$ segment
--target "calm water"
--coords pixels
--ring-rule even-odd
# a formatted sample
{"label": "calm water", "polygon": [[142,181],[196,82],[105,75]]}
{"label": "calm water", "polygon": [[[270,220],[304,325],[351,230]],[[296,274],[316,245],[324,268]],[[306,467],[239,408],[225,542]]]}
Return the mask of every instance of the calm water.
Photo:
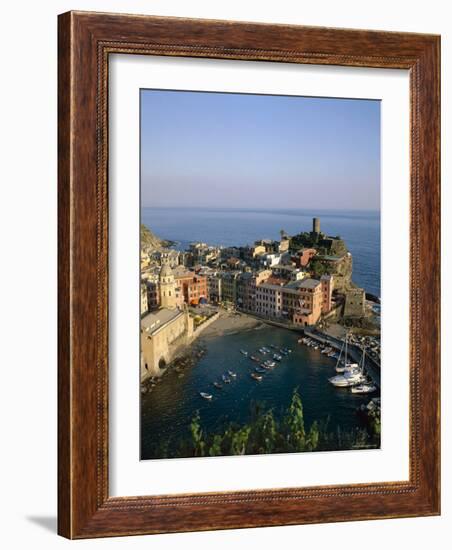
{"label": "calm water", "polygon": [[[266,327],[218,337],[209,337],[201,341],[208,351],[194,367],[185,369],[183,379],[175,371],[169,372],[150,394],[142,396],[142,458],[152,458],[152,449],[156,442],[165,441],[170,437],[173,441],[187,437],[190,421],[195,411],[199,409],[203,428],[207,432],[213,432],[227,421],[246,422],[250,416],[250,405],[252,401],[262,402],[269,408],[273,408],[276,417],[289,404],[294,389],[298,388],[303,402],[305,422],[307,427],[315,420],[321,421],[330,416],[329,431],[335,431],[338,425],[343,430],[351,429],[359,425],[355,410],[358,405],[369,402],[369,397],[353,394],[345,389],[335,388],[326,380],[334,374],[335,361],[313,349],[297,343],[299,335],[286,329]],[[257,364],[240,353],[240,349],[245,349],[252,353],[256,353],[259,347],[271,344],[290,348],[294,351],[282,360],[276,368],[264,374],[261,382],[254,381],[249,375]],[[212,385],[214,381],[220,381],[221,375],[230,369],[237,373],[237,377],[219,391]],[[200,390],[213,394],[213,401],[205,401],[199,394]]]}
{"label": "calm water", "polygon": [[293,209],[287,210],[199,209],[167,208],[142,208],[142,222],[152,230],[157,236],[178,242],[178,248],[185,249],[192,241],[202,241],[212,245],[241,246],[252,243],[256,240],[263,238],[278,239],[281,228],[293,235],[302,231],[311,231],[313,216],[321,217],[321,231],[334,236],[339,235],[345,240],[354,260],[353,281],[370,292],[380,297],[380,212],[358,211],[342,211],[320,210],[313,211]]}

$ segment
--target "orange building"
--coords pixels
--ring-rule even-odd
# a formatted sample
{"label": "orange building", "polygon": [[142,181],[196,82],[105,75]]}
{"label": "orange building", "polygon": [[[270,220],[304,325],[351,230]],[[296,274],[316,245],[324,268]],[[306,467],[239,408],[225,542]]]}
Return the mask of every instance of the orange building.
{"label": "orange building", "polygon": [[198,305],[201,299],[208,300],[208,292],[207,277],[202,275],[198,275],[192,272],[188,271],[186,272],[175,276],[176,283],[180,290],[184,302],[189,305]]}

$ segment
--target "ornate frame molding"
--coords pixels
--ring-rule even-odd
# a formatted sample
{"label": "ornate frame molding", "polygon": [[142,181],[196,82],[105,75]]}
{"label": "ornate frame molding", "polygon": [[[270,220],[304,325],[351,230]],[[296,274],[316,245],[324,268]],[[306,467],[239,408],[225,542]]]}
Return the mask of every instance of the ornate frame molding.
{"label": "ornate frame molding", "polygon": [[[59,508],[59,533],[70,538],[245,527],[439,514],[439,506],[439,188],[439,36],[305,27],[78,12],[69,12],[59,17]],[[110,54],[162,55],[408,69],[410,73],[411,128],[410,333],[410,481],[400,482],[183,495],[164,495],[144,497],[108,497],[108,60]]]}

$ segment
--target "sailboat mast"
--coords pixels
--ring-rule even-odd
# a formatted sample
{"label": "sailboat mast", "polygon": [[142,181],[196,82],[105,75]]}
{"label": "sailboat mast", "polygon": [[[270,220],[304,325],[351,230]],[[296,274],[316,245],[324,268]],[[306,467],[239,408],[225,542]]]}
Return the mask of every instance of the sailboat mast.
{"label": "sailboat mast", "polygon": [[346,331],[345,340],[345,350],[344,365],[347,366],[348,356],[348,334]]}
{"label": "sailboat mast", "polygon": [[340,363],[341,357],[342,357],[342,353],[344,349],[344,344],[343,342],[336,364],[336,366],[337,368]]}

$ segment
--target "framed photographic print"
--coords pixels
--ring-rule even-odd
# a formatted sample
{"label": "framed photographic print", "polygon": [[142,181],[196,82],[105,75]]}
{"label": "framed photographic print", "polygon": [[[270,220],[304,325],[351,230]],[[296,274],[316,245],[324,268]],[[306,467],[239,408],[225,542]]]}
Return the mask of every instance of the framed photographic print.
{"label": "framed photographic print", "polygon": [[439,514],[439,177],[439,36],[81,12],[70,12],[59,16],[59,534],[73,538],[294,524]]}

